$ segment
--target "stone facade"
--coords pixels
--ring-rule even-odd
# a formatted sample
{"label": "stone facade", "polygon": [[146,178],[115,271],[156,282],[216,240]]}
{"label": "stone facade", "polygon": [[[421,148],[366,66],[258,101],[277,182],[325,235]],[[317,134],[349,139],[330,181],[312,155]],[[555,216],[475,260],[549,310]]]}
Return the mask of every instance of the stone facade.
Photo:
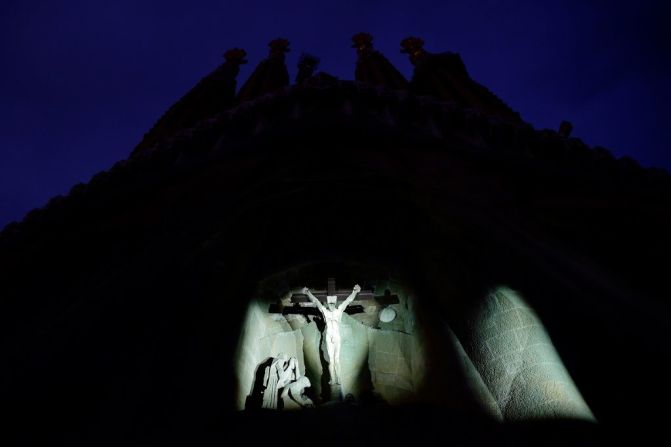
{"label": "stone facade", "polygon": [[[671,177],[663,170],[647,168],[571,137],[509,123],[432,97],[319,76],[218,113],[135,151],[131,158],[119,162],[0,232],[0,284],[3,369],[0,373],[6,425],[80,435],[95,430],[105,439],[88,440],[87,445],[128,444],[126,437],[151,426],[167,438],[166,424],[193,434],[238,417],[258,363],[282,349],[299,360],[309,378],[321,377],[317,329],[306,320],[266,321],[265,302],[249,311],[250,288],[277,272],[308,264],[347,269],[350,263],[370,263],[408,278],[434,319],[422,326],[400,316],[383,327],[373,314],[352,318],[366,325],[366,343],[346,348],[349,365],[370,371],[370,384],[392,401],[404,398],[409,379],[428,384],[417,396],[430,402],[449,404],[463,384],[446,373],[449,365],[461,367],[471,394],[481,396],[480,406],[507,420],[560,416],[560,425],[577,417],[592,420],[586,401],[604,426],[665,425],[666,415],[656,409],[667,400],[666,369],[641,367],[643,360],[666,364],[669,338],[668,255],[671,245]],[[396,413],[409,434],[426,433],[437,420],[435,434],[449,434],[443,407],[428,405],[424,412]],[[529,306],[505,293],[484,294],[502,284],[519,291]],[[429,328],[409,354],[405,334]],[[366,376],[352,374],[346,387],[365,390]],[[237,432],[245,436],[259,426],[252,416]],[[363,332],[351,323],[351,336],[363,339]],[[455,414],[465,408],[459,400],[450,407]],[[254,343],[238,348],[241,334]],[[277,434],[287,426],[285,419],[275,424]],[[618,361],[625,352],[638,361]],[[390,444],[399,432],[390,430]]]}
{"label": "stone facade", "polygon": [[569,418],[594,420],[594,416],[582,397],[561,360],[546,331],[536,314],[515,291],[501,286],[487,295],[477,315],[470,323],[473,334],[470,350],[476,367],[496,400],[501,412],[507,420],[521,420],[551,418]]}

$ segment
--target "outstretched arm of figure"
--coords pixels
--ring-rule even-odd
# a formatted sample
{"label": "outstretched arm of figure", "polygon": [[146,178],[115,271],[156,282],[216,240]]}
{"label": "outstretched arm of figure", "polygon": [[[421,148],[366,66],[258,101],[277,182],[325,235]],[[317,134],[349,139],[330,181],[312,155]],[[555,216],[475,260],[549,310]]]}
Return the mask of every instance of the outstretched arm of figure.
{"label": "outstretched arm of figure", "polygon": [[360,291],[361,291],[361,288],[358,284],[354,286],[353,291],[345,300],[345,301],[338,306],[338,309],[341,310],[345,309],[355,298]]}
{"label": "outstretched arm of figure", "polygon": [[307,287],[305,287],[301,290],[303,294],[307,295],[311,302],[313,302],[322,313],[325,309],[325,308],[321,302],[317,299]]}

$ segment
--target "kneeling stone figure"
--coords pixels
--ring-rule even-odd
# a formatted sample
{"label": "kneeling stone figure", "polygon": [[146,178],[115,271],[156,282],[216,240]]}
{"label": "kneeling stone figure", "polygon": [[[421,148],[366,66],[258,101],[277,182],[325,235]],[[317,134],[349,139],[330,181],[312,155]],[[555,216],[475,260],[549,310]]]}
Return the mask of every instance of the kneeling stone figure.
{"label": "kneeling stone figure", "polygon": [[312,400],[304,394],[306,388],[312,386],[309,380],[306,376],[302,376],[295,381],[285,386],[281,396],[284,404],[284,408],[290,408],[294,402],[296,404],[300,407],[313,407],[314,405]]}

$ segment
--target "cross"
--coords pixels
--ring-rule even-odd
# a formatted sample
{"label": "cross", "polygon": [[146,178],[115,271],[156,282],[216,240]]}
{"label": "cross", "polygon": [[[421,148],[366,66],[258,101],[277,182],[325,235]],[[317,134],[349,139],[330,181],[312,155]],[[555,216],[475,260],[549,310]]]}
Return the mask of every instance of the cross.
{"label": "cross", "polygon": [[[399,300],[397,295],[392,295],[390,291],[386,290],[384,295],[380,296],[375,296],[373,290],[362,290],[356,297],[354,301],[360,304],[351,304],[344,311],[349,314],[355,314],[364,312],[364,307],[385,307],[391,304],[398,304]],[[281,302],[277,304],[271,304],[269,310],[270,314],[271,313],[312,315],[317,316],[321,314],[307,296],[301,293],[293,293],[290,298],[291,306],[284,306]],[[336,296],[337,300],[336,305],[342,302],[352,293],[351,289],[336,290],[335,278],[327,278],[327,290],[313,290],[312,292],[316,298],[320,300],[323,304],[327,303],[326,296]]]}

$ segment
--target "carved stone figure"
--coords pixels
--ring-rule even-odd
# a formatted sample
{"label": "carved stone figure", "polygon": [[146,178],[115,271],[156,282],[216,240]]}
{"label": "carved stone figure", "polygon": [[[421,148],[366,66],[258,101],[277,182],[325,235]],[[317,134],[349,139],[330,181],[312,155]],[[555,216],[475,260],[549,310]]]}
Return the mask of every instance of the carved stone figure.
{"label": "carved stone figure", "polygon": [[302,376],[295,381],[285,386],[281,396],[284,402],[285,408],[289,405],[290,401],[297,403],[301,407],[311,407],[315,405],[312,400],[304,394],[306,388],[312,386],[309,380],[306,376]]}
{"label": "carved stone figure", "polygon": [[265,370],[263,383],[265,387],[263,394],[263,399],[262,408],[271,409],[278,409],[278,397],[280,389],[284,387],[293,381],[299,378],[298,362],[294,357],[290,357],[286,354],[280,354]]}
{"label": "carved stone figure", "polygon": [[461,107],[470,108],[493,115],[512,123],[519,123],[521,119],[518,114],[511,109],[494,94],[471,78],[459,54],[451,52],[431,53],[424,49],[424,40],[418,37],[411,36],[401,40],[401,52],[408,54],[411,62],[415,67],[414,72],[410,85],[410,89],[418,94],[434,96],[443,100],[453,102]]}
{"label": "carved stone figure", "polygon": [[383,86],[394,89],[408,89],[408,82],[405,78],[383,54],[373,48],[373,36],[367,33],[357,33],[352,38],[352,48],[356,48],[358,57],[355,72],[355,78],[357,81],[376,86]]}
{"label": "carved stone figure", "polygon": [[308,78],[312,77],[318,65],[320,60],[316,57],[309,54],[303,53],[300,57],[298,64],[298,72],[296,78],[296,84],[303,84]]}
{"label": "carved stone figure", "polygon": [[285,62],[285,55],[289,51],[289,41],[283,38],[279,38],[271,41],[268,45],[270,49],[268,57],[259,63],[247,80],[240,89],[238,93],[238,102],[248,101],[263,95],[274,92],[289,85],[290,81],[289,74]]}
{"label": "carved stone figure", "polygon": [[351,294],[337,307],[337,296],[327,296],[327,306],[324,306],[312,293],[306,286],[302,291],[316,306],[323,316],[325,324],[324,338],[328,353],[328,364],[330,377],[329,384],[333,385],[340,384],[339,376],[340,370],[339,360],[341,343],[341,337],[339,324],[344,310],[355,298],[361,290],[360,285],[355,285]]}

